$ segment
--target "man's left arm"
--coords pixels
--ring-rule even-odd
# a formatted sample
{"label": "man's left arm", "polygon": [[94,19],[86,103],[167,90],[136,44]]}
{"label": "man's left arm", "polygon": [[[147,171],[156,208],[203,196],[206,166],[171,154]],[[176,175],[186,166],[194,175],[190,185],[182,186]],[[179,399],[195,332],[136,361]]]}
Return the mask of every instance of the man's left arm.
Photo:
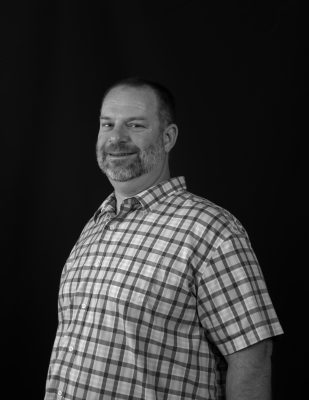
{"label": "man's left arm", "polygon": [[226,385],[226,400],[271,400],[271,365],[272,343],[271,339],[268,339],[226,356],[226,358],[228,365]]}

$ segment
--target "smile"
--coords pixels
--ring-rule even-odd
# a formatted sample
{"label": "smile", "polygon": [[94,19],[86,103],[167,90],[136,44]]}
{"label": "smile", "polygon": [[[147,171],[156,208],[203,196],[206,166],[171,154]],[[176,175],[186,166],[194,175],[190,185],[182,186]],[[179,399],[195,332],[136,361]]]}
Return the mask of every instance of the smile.
{"label": "smile", "polygon": [[108,153],[108,156],[114,158],[127,157],[135,154],[137,153]]}

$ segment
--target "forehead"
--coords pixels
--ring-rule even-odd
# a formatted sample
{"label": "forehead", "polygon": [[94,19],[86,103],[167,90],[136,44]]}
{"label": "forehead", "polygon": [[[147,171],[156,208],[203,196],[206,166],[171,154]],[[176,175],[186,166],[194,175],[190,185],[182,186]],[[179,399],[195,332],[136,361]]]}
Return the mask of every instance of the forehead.
{"label": "forehead", "polygon": [[158,106],[157,96],[152,89],[146,86],[145,87],[137,88],[125,86],[120,86],[112,89],[108,92],[103,101],[101,112],[101,116],[114,116],[120,114],[124,116],[153,116],[157,114]]}

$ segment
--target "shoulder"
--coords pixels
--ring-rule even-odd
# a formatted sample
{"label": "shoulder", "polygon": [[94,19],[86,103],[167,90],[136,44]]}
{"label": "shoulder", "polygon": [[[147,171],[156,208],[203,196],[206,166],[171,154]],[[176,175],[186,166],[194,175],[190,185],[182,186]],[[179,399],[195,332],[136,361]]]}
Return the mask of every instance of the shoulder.
{"label": "shoulder", "polygon": [[173,211],[175,215],[181,217],[185,220],[190,222],[192,230],[201,234],[205,234],[211,232],[217,237],[224,240],[231,236],[235,235],[248,236],[242,224],[231,212],[207,199],[185,190],[174,194],[170,203],[173,204]]}

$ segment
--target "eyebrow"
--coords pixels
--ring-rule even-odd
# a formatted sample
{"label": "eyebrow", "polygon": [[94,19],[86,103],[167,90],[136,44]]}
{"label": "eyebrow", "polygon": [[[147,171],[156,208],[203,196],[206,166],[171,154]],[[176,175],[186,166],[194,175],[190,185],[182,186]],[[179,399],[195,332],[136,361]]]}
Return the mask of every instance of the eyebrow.
{"label": "eyebrow", "polygon": [[[147,118],[139,116],[135,116],[137,117],[130,117],[124,120],[127,122],[134,121],[132,120],[146,121],[147,119]],[[98,118],[101,120],[112,120],[113,118],[106,116],[102,115]]]}

